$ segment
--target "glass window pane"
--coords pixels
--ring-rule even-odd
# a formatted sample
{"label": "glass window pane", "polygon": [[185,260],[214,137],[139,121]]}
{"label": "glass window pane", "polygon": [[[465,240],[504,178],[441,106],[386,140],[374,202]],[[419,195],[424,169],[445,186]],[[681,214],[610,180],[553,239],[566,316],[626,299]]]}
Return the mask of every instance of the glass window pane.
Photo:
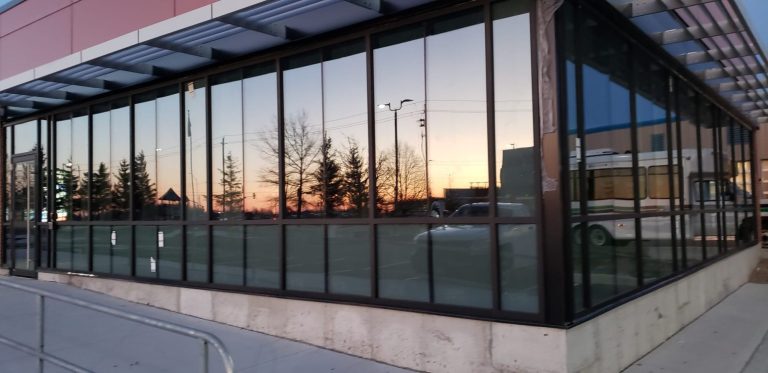
{"label": "glass window pane", "polygon": [[151,226],[135,226],[136,240],[136,247],[135,272],[137,277],[144,277],[157,278],[157,247],[160,235],[158,233],[157,227]]}
{"label": "glass window pane", "polygon": [[72,247],[73,243],[72,228],[71,226],[63,226],[55,230],[56,242],[56,250],[55,254],[56,262],[55,267],[60,270],[72,270]]}
{"label": "glass window pane", "polygon": [[385,298],[429,302],[428,242],[424,240],[417,241],[413,239],[428,230],[427,225],[377,225],[378,279],[379,296]]}
{"label": "glass window pane", "polygon": [[243,254],[244,235],[243,226],[213,226],[213,282],[219,284],[240,285],[244,285],[244,259]]}
{"label": "glass window pane", "polygon": [[591,299],[592,305],[596,305],[616,296],[632,290],[637,287],[636,246],[637,242],[635,236],[635,220],[625,219],[594,222],[589,223],[587,230],[587,241],[589,253],[591,292]]}
{"label": "glass window pane", "polygon": [[59,119],[56,123],[56,158],[55,162],[56,166],[55,185],[55,219],[58,221],[66,221],[73,220],[72,211],[72,202],[73,195],[78,186],[79,175],[77,179],[75,177],[72,160],[72,123],[71,119]]}
{"label": "glass window pane", "polygon": [[539,312],[539,296],[538,271],[539,265],[538,254],[537,233],[535,225],[499,225],[498,229],[501,287],[501,306],[505,310],[534,313]]}
{"label": "glass window pane", "polygon": [[324,270],[325,266],[324,251],[324,227],[319,225],[290,225],[285,227],[286,251],[286,289],[319,292],[325,292],[325,275]]}
{"label": "glass window pane", "polygon": [[132,236],[132,227],[128,226],[113,226],[110,239],[112,245],[111,266],[112,273],[124,275],[130,275],[131,251],[133,237]]}
{"label": "glass window pane", "polygon": [[81,272],[85,272],[89,271],[90,238],[90,227],[86,226],[76,226],[72,228],[72,270]]}
{"label": "glass window pane", "polygon": [[181,280],[182,276],[182,227],[176,226],[158,226],[158,235],[156,235],[158,244],[158,254],[157,269],[159,278],[173,280]]}
{"label": "glass window pane", "polygon": [[325,217],[366,217],[368,212],[368,153],[367,148],[368,134],[366,72],[366,61],[363,41],[355,41],[326,50],[326,60],[323,64],[323,99],[324,137],[321,152],[320,166],[314,176],[314,192],[320,195]]}
{"label": "glass window pane", "polygon": [[491,286],[490,232],[487,225],[449,225],[433,226],[431,230],[417,235],[414,239],[420,246],[427,240],[431,241],[433,258],[434,296],[435,303],[458,305],[483,308],[490,308],[492,303]]}
{"label": "glass window pane", "polygon": [[[538,184],[535,179],[535,169],[540,157],[534,149],[533,116],[533,99],[530,34],[530,14],[525,1],[507,1],[494,4],[493,39],[495,106],[496,172],[497,184],[498,216],[522,216],[515,214],[514,206],[525,205],[525,209],[517,207],[517,211],[529,216],[536,207],[536,191]],[[511,205],[514,209],[504,208]]]}
{"label": "glass window pane", "polygon": [[281,257],[280,242],[280,226],[246,226],[246,286],[269,288],[280,288]]}
{"label": "glass window pane", "polygon": [[93,251],[93,271],[96,272],[130,275],[130,261],[132,234],[132,227],[114,226],[94,226],[92,229]]}
{"label": "glass window pane", "polygon": [[73,220],[86,220],[88,216],[89,207],[87,178],[89,170],[89,160],[88,151],[89,147],[87,134],[89,133],[89,120],[87,114],[76,114],[72,120],[71,145],[71,160],[69,168],[72,178],[77,186],[72,197],[72,204]]}
{"label": "glass window pane", "polygon": [[20,154],[35,151],[37,147],[37,121],[32,121],[14,126],[14,154]]}
{"label": "glass window pane", "polygon": [[587,184],[586,197],[588,201],[589,214],[631,213],[634,209],[634,192],[636,187],[643,197],[645,189],[644,175],[640,175],[640,185],[635,185],[631,168],[634,150],[631,141],[630,97],[628,86],[630,69],[629,44],[616,33],[607,31],[604,23],[595,19],[583,20],[581,29],[583,91],[578,93],[583,95],[584,130],[586,137],[582,146],[586,146],[586,157],[579,160],[586,163],[586,168],[591,170],[587,176]]}
{"label": "glass window pane", "polygon": [[240,70],[212,78],[211,96],[212,136],[211,152],[213,183],[212,181],[214,217],[219,220],[242,219],[244,211],[243,206],[244,197],[243,190],[243,100],[242,93],[243,89]]}
{"label": "glass window pane", "polygon": [[278,144],[276,75],[274,71],[274,63],[266,66],[258,66],[244,69],[243,92],[243,109],[245,148],[244,171],[244,192],[246,215],[246,219],[272,219],[278,216],[279,208],[278,193],[279,189],[278,176]]}
{"label": "glass window pane", "polygon": [[207,175],[206,168],[207,162],[206,151],[207,147],[206,110],[206,91],[204,81],[200,80],[185,84],[185,118],[186,172],[186,192],[190,198],[186,205],[187,220],[208,220],[208,209]]}
{"label": "glass window pane", "polygon": [[187,226],[186,231],[187,269],[187,281],[208,282],[208,226]]}
{"label": "glass window pane", "polygon": [[693,197],[699,193],[694,183],[698,178],[699,173],[698,138],[698,122],[696,108],[697,95],[681,82],[681,89],[678,90],[677,96],[678,104],[680,108],[680,132],[681,150],[677,161],[681,161],[681,168],[683,184],[683,209],[700,209],[699,201]]}
{"label": "glass window pane", "polygon": [[667,84],[668,78],[664,69],[659,65],[652,62],[649,57],[643,54],[635,60],[635,80],[637,84],[637,91],[635,95],[637,128],[638,166],[643,169],[647,176],[644,184],[647,190],[641,192],[640,209],[644,212],[671,211],[670,198],[672,189],[676,184],[670,184],[670,175],[672,180],[677,180],[673,171],[671,176],[669,171],[675,168],[669,164],[668,144],[670,140],[670,135],[667,131]]}
{"label": "glass window pane", "polygon": [[348,294],[364,296],[369,296],[371,289],[370,279],[371,273],[370,250],[370,236],[369,227],[365,225],[329,225],[327,238],[328,244],[328,292],[336,294]]}
{"label": "glass window pane", "polygon": [[[443,200],[442,209],[451,212],[463,205],[488,201],[488,172],[486,90],[484,31],[479,11],[445,18],[434,22],[431,35],[426,38],[426,115],[423,132],[427,148],[422,149],[421,142],[416,143],[415,158],[428,165],[428,192],[430,200]],[[401,128],[409,125],[403,121]],[[404,152],[400,160],[406,160]],[[413,126],[417,126],[419,121],[415,120]],[[401,161],[400,168],[407,164]],[[439,33],[444,28],[449,31]],[[463,51],[457,54],[457,49]]]}
{"label": "glass window pane", "polygon": [[[154,148],[149,143],[142,153],[136,146],[135,163],[135,183],[138,189],[135,199],[145,206],[156,206],[155,214],[149,214],[143,219],[150,220],[177,220],[181,218],[181,170],[180,166],[181,158],[181,132],[179,128],[180,117],[179,108],[179,96],[174,86],[173,90],[160,91],[154,105],[154,110],[155,121],[154,132],[149,132],[155,134]],[[192,192],[188,188],[187,197]],[[204,91],[198,88],[197,92]],[[192,119],[193,123],[198,120]],[[142,168],[148,171],[143,172]]]}
{"label": "glass window pane", "polygon": [[673,273],[674,268],[673,264],[674,262],[673,239],[671,227],[672,221],[670,216],[641,218],[642,240],[642,252],[643,274],[644,283],[647,284],[663,278]]}
{"label": "glass window pane", "polygon": [[425,103],[424,47],[423,30],[410,27],[375,36],[374,43],[379,47],[373,50],[374,68],[374,99],[379,108],[375,111],[376,187],[376,210],[379,216],[425,216],[429,208],[427,204],[426,153],[425,133],[426,133]]}
{"label": "glass window pane", "polygon": [[322,158],[320,153],[322,142],[322,98],[320,53],[313,53],[294,57],[285,61],[287,71],[283,73],[284,105],[284,137],[285,185],[287,216],[294,218],[304,218],[319,217],[321,213],[321,200],[313,190],[314,175]]}
{"label": "glass window pane", "polygon": [[130,160],[131,156],[130,151],[130,109],[126,102],[113,104],[110,114],[110,160],[109,169],[112,174],[110,178],[113,191],[111,198],[112,208],[111,220],[128,220],[130,216]]}
{"label": "glass window pane", "polygon": [[111,235],[112,229],[108,226],[94,226],[92,230],[93,238],[92,236],[93,244],[93,271],[101,273],[111,273]]}

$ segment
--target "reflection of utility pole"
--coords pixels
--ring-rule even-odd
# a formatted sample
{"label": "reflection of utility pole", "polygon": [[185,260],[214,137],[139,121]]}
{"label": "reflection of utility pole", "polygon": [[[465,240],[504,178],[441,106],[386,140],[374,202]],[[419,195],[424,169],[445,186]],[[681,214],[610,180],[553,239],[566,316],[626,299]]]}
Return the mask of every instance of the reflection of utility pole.
{"label": "reflection of utility pole", "polygon": [[225,136],[222,136],[221,144],[222,148],[222,167],[221,171],[222,175],[222,192],[221,205],[222,213],[226,213],[226,194],[225,171]]}
{"label": "reflection of utility pole", "polygon": [[192,208],[197,204],[196,199],[195,185],[194,170],[193,162],[192,141],[192,134],[191,136],[192,125],[190,113],[190,109],[187,109],[187,136],[189,139],[188,144],[189,142],[189,149],[187,149],[189,156],[190,176],[192,180]]}
{"label": "reflection of utility pole", "polygon": [[395,177],[393,211],[396,212],[399,198],[399,155],[398,132],[398,111],[401,110],[404,103],[414,101],[411,99],[404,99],[400,101],[399,107],[395,108],[392,108],[391,103],[381,104],[377,107],[382,108],[387,107],[390,111],[394,112],[394,130],[395,152]]}

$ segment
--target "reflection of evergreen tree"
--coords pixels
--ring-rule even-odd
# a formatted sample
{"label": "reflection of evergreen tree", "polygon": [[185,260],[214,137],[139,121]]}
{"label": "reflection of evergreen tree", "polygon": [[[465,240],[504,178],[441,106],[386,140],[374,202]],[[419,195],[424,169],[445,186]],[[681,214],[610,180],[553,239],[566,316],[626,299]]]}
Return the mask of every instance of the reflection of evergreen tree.
{"label": "reflection of evergreen tree", "polygon": [[88,201],[88,192],[90,189],[91,195],[91,205],[94,215],[99,216],[102,214],[107,213],[111,210],[111,200],[112,194],[110,178],[110,174],[105,164],[101,161],[96,172],[86,172],[84,176],[83,182],[78,189],[77,193],[80,201]]}
{"label": "reflection of evergreen tree", "polygon": [[242,204],[244,200],[242,189],[242,183],[239,176],[240,170],[236,162],[233,158],[230,151],[226,157],[224,163],[224,169],[219,169],[220,175],[220,184],[222,188],[222,193],[213,196],[215,202],[221,209],[223,213],[233,213],[242,211]]}
{"label": "reflection of evergreen tree", "polygon": [[351,210],[356,211],[358,216],[364,214],[368,201],[368,178],[364,160],[360,154],[359,146],[356,141],[350,139],[348,149],[342,160],[344,167],[343,183],[344,189],[344,195],[349,205]]}
{"label": "reflection of evergreen tree", "polygon": [[135,156],[134,161],[134,204],[137,206],[152,206],[155,204],[156,196],[156,190],[155,185],[150,178],[149,172],[147,170],[147,162],[143,151]]}
{"label": "reflection of evergreen tree", "polygon": [[115,175],[116,181],[115,185],[113,186],[112,195],[115,209],[123,213],[128,213],[130,206],[130,163],[125,159],[120,161],[119,167]]}
{"label": "reflection of evergreen tree", "polygon": [[314,179],[314,184],[310,186],[310,192],[318,196],[321,202],[324,214],[327,216],[331,215],[343,202],[344,194],[342,189],[344,181],[339,163],[336,160],[336,155],[332,148],[332,142],[330,138],[325,137],[321,149],[321,159],[317,161],[318,167],[312,175]]}
{"label": "reflection of evergreen tree", "polygon": [[68,160],[60,166],[62,167],[56,169],[55,204],[57,212],[65,213],[64,214],[67,218],[72,219],[74,191],[78,190],[78,181],[74,176],[73,163],[69,160]]}

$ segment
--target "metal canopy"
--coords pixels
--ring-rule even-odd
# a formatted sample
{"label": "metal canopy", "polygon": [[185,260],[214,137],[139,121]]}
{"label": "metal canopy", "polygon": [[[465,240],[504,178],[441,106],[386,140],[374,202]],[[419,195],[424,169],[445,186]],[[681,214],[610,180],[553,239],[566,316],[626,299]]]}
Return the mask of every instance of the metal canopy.
{"label": "metal canopy", "polygon": [[607,0],[611,4],[697,76],[709,85],[736,108],[752,119],[756,123],[768,123],[768,73],[763,52],[754,38],[734,0]]}
{"label": "metal canopy", "polygon": [[0,110],[11,119],[83,100],[97,95],[178,74],[204,66],[231,59],[279,45],[379,17],[386,13],[397,12],[427,3],[433,0],[270,0],[130,47],[0,91]]}

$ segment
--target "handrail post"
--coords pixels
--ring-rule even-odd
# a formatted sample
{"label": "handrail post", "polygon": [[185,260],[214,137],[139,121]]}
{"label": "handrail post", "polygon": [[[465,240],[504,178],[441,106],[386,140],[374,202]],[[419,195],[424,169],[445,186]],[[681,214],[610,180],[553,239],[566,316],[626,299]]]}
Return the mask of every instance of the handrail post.
{"label": "handrail post", "polygon": [[37,294],[37,308],[38,328],[37,349],[39,353],[38,356],[38,372],[43,373],[44,369],[44,362],[43,358],[44,350],[44,334],[45,304],[45,300],[43,295]]}
{"label": "handrail post", "polygon": [[208,356],[209,350],[208,341],[204,340],[202,340],[203,344],[202,345],[203,348],[202,353],[202,372],[204,373],[208,373],[208,362],[209,358]]}

